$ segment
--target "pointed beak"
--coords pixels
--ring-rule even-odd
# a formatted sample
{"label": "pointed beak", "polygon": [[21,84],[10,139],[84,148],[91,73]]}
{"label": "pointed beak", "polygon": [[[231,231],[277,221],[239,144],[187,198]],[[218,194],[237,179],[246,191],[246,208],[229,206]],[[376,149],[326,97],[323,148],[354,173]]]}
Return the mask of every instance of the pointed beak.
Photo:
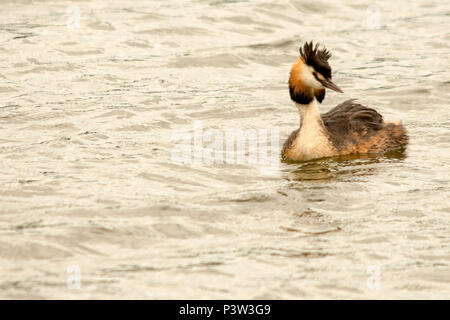
{"label": "pointed beak", "polygon": [[329,79],[324,79],[326,80],[321,81],[322,85],[327,88],[338,92],[343,93],[342,89],[341,89]]}

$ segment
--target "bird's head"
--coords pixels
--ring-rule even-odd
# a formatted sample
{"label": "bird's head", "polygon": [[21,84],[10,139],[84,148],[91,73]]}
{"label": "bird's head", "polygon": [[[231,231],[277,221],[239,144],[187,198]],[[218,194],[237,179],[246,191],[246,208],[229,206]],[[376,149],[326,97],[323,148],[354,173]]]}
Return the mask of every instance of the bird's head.
{"label": "bird's head", "polygon": [[302,104],[307,104],[311,102],[314,97],[320,102],[324,99],[326,88],[339,92],[343,92],[340,88],[331,81],[332,75],[332,71],[328,61],[332,54],[325,48],[319,50],[319,44],[313,45],[312,40],[310,43],[306,42],[303,47],[300,47],[300,56],[291,69],[289,81],[289,87],[291,99],[295,102]]}

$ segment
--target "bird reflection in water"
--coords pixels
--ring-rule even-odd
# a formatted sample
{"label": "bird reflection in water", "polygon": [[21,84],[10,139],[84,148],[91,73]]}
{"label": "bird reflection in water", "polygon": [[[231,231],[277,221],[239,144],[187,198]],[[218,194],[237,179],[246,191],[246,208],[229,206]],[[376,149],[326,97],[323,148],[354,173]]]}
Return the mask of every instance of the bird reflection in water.
{"label": "bird reflection in water", "polygon": [[402,147],[382,154],[353,154],[319,159],[311,161],[301,161],[283,160],[281,161],[289,166],[283,170],[287,175],[286,179],[293,181],[305,181],[328,182],[338,180],[345,177],[372,175],[379,169],[369,165],[377,163],[403,161],[406,157],[406,148]]}

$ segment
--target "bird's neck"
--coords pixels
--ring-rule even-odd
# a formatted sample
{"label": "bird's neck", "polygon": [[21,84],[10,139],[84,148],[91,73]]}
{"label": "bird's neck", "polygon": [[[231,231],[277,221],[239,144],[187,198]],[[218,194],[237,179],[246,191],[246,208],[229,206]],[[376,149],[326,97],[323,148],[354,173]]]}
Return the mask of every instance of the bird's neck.
{"label": "bird's neck", "polygon": [[307,160],[334,155],[334,150],[328,137],[327,131],[319,113],[317,100],[315,98],[306,104],[295,103],[300,113],[300,128],[294,139],[288,148],[284,152],[285,156],[292,159],[303,160]]}
{"label": "bird's neck", "polygon": [[314,97],[309,103],[305,104],[295,103],[299,111],[300,117],[300,131],[305,133],[311,131],[323,130],[324,126],[318,109],[318,105],[317,101]]}

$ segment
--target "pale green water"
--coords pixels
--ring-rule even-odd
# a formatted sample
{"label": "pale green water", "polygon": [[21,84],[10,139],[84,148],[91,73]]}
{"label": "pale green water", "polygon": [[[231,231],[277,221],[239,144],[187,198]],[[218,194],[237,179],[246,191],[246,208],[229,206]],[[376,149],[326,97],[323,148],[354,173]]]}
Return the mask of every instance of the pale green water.
{"label": "pale green water", "polygon": [[[343,1],[335,3],[312,1],[151,1],[131,3],[124,1],[79,1],[80,28],[67,28],[67,1],[3,1],[0,10],[0,298],[255,298],[450,298],[449,174],[450,170],[449,74],[450,4],[440,1],[391,1],[377,4],[380,11],[380,29],[367,26],[369,1]],[[410,143],[405,154],[324,160],[300,164],[281,163],[273,176],[261,176],[258,165],[176,165],[171,159],[173,131],[193,128],[194,121],[201,120],[205,130],[278,128],[281,143],[298,124],[298,114],[288,96],[287,77],[302,42],[308,40],[321,41],[332,53],[333,79],[346,94],[327,93],[322,112],[351,97],[380,111],[388,121],[401,119],[410,134]],[[69,290],[67,267],[74,265],[81,269],[81,288]],[[369,270],[380,270],[379,289],[368,286]]]}

